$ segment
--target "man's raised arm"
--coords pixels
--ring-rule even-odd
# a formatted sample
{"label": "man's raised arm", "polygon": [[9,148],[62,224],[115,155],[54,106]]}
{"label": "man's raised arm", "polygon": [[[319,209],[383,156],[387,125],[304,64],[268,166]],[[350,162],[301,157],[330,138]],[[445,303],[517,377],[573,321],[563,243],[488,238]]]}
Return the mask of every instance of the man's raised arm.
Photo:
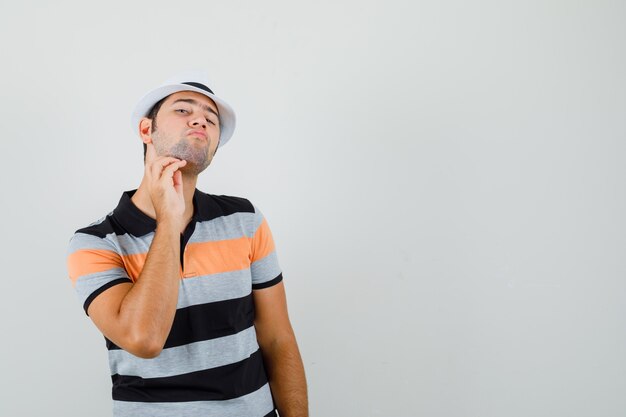
{"label": "man's raised arm", "polygon": [[180,232],[185,227],[184,220],[185,206],[181,173],[178,169],[185,165],[186,161],[170,157],[157,157],[152,144],[148,144],[146,155],[145,178],[156,215],[157,227],[142,270],[135,283],[124,283],[113,286],[96,297],[89,306],[88,313],[103,335],[121,348],[139,357],[152,358],[159,355],[170,332],[176,311],[180,278]]}

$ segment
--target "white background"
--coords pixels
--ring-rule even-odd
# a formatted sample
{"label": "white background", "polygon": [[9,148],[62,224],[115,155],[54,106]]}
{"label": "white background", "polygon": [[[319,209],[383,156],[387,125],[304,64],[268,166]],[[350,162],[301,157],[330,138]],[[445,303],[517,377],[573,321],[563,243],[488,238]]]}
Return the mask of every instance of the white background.
{"label": "white background", "polygon": [[179,70],[205,68],[212,77],[214,91],[233,105],[240,121],[232,141],[218,152],[213,164],[199,177],[198,188],[206,192],[247,197],[262,209],[272,228],[284,274],[290,312],[306,368],[312,416],[438,416],[453,417],[622,416],[626,414],[626,281],[625,162],[626,152],[626,3],[619,1],[353,1],[311,2],[275,1],[97,2],[81,1],[0,3],[2,175],[2,237],[0,407],[1,416],[111,416],[110,379],[104,340],[79,305],[66,272],[66,250],[71,233],[112,211],[123,191],[136,188],[142,176],[142,148],[128,121],[136,99]]}

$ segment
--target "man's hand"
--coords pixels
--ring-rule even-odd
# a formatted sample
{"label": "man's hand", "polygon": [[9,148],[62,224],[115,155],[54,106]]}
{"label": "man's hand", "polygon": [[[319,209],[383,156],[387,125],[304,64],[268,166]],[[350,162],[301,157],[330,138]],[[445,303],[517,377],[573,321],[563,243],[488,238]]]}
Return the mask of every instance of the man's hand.
{"label": "man's hand", "polygon": [[184,221],[185,205],[183,190],[182,174],[179,169],[186,165],[187,162],[173,157],[163,156],[157,156],[153,143],[148,143],[146,151],[145,176],[147,180],[148,191],[155,210],[156,218],[157,222],[164,221],[172,222],[178,224]]}

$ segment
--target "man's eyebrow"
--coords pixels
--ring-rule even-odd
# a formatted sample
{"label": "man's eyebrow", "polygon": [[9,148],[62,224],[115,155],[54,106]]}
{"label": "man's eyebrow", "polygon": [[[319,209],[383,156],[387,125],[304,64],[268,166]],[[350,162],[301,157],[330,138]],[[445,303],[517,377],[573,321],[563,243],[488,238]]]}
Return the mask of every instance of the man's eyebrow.
{"label": "man's eyebrow", "polygon": [[216,115],[217,116],[219,116],[218,113],[209,106],[201,103],[193,99],[186,99],[180,98],[182,99],[178,99],[171,104],[173,105],[179,102],[185,102],[194,105],[199,106],[205,110],[210,112]]}

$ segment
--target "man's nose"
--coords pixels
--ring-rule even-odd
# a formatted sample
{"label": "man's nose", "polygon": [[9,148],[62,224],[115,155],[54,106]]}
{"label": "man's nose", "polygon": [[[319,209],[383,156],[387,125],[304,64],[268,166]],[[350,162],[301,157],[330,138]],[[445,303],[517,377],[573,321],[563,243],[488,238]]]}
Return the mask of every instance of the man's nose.
{"label": "man's nose", "polygon": [[202,126],[203,130],[207,126],[207,122],[205,118],[201,115],[198,115],[193,117],[189,120],[189,124],[192,126],[196,127],[198,126]]}

